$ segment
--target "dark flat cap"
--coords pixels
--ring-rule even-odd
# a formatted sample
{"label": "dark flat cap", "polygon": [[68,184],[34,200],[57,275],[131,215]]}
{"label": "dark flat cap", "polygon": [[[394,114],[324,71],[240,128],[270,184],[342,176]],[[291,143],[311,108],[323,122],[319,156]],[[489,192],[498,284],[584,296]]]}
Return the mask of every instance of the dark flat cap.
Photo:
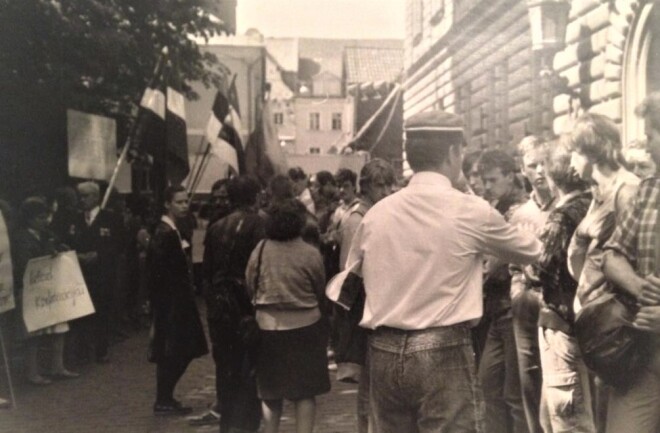
{"label": "dark flat cap", "polygon": [[441,111],[430,111],[417,114],[411,117],[405,121],[404,126],[405,133],[428,133],[459,132],[463,132],[464,126],[461,116]]}

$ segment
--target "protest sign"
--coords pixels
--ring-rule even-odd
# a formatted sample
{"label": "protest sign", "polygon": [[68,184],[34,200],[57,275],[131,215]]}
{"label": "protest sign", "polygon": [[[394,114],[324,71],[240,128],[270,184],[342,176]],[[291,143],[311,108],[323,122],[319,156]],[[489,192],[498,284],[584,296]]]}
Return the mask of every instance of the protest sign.
{"label": "protest sign", "polygon": [[67,110],[68,160],[69,175],[73,177],[101,180],[108,180],[111,176],[117,161],[116,134],[116,123],[113,119],[72,110]]}
{"label": "protest sign", "polygon": [[13,273],[9,239],[6,224],[2,212],[0,212],[0,313],[3,313],[16,307],[13,293]]}
{"label": "protest sign", "polygon": [[75,252],[71,251],[56,255],[36,258],[29,261],[23,279],[23,317],[28,331],[33,331],[95,313]]}

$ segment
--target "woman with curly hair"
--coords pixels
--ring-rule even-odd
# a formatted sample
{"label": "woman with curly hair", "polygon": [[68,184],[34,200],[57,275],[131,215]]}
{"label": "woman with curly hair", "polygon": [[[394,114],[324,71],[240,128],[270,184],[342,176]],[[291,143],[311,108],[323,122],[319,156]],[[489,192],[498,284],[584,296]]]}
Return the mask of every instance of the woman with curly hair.
{"label": "woman with curly hair", "polygon": [[262,402],[264,426],[264,433],[274,433],[278,431],[283,399],[293,401],[295,406],[297,433],[313,432],[315,412],[315,396],[330,391],[330,385],[327,367],[327,330],[318,304],[324,293],[325,281],[323,261],[318,249],[304,242],[301,235],[305,222],[305,206],[297,200],[289,198],[271,206],[266,224],[267,239],[260,242],[252,253],[246,272],[246,280],[256,307],[256,319],[261,331],[256,372],[258,394]]}

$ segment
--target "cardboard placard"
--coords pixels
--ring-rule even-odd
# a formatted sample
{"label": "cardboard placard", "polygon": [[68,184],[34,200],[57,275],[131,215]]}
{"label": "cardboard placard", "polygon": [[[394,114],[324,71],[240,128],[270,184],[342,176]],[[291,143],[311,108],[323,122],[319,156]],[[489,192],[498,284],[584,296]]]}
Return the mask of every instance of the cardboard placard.
{"label": "cardboard placard", "polygon": [[117,162],[116,129],[116,123],[114,119],[67,109],[68,160],[69,176],[87,179],[109,180]]}
{"label": "cardboard placard", "polygon": [[23,279],[23,317],[28,331],[32,332],[46,327],[95,313],[93,304],[83,277],[75,251],[69,251],[53,256],[36,258],[29,261]]}

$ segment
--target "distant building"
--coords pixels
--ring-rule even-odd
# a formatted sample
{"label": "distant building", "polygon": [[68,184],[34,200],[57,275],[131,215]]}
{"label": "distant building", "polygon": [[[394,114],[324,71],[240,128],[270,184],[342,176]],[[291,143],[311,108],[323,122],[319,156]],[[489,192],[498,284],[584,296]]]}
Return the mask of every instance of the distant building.
{"label": "distant building", "polygon": [[403,65],[402,41],[392,40],[353,40],[297,38],[265,38],[267,54],[266,79],[270,84],[270,98],[272,102],[274,121],[278,129],[279,140],[288,154],[336,154],[347,145],[356,131],[356,100],[347,90],[349,85],[362,84],[364,80],[385,82],[400,76]]}
{"label": "distant building", "polygon": [[441,109],[464,115],[467,130],[466,134],[471,148],[511,146],[528,134],[558,134],[570,125],[571,117],[583,109],[608,115],[621,124],[624,144],[643,135],[642,124],[632,113],[636,105],[651,91],[660,90],[660,4],[651,0],[621,0],[617,1],[571,0],[565,48],[554,56],[552,68],[568,80],[568,86],[579,94],[579,98],[570,98],[565,94],[553,95],[543,88],[539,74],[541,67],[539,58],[532,50],[530,23],[526,2],[519,0],[407,0],[407,20],[404,63],[406,71],[404,113],[406,118],[423,111]]}

